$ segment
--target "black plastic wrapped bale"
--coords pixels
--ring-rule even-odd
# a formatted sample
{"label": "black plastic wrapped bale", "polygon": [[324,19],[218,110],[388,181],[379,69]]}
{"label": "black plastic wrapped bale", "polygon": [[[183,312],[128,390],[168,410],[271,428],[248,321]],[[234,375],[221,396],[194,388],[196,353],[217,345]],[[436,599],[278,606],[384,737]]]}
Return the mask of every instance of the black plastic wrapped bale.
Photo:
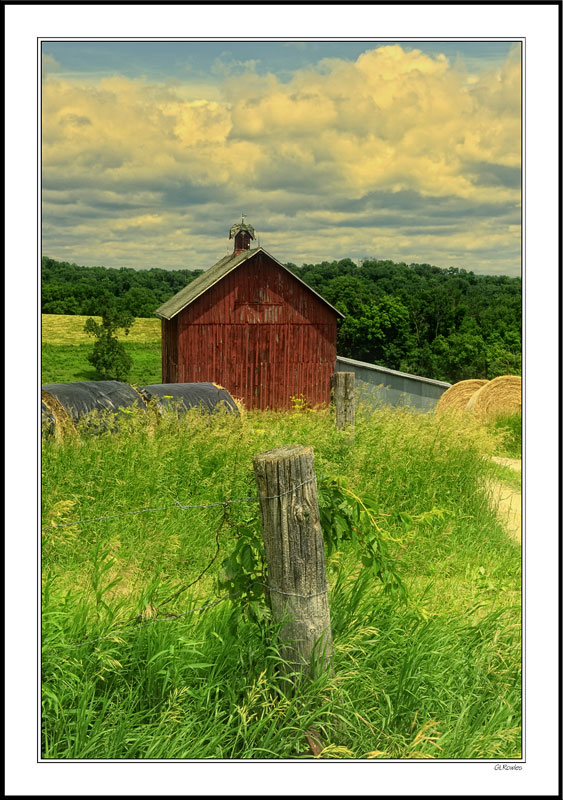
{"label": "black plastic wrapped bale", "polygon": [[160,409],[168,408],[177,409],[179,413],[185,413],[188,409],[198,407],[207,412],[225,411],[237,415],[241,415],[234,400],[227,390],[211,382],[202,382],[200,383],[177,383],[157,384],[139,387],[138,390],[149,403],[152,399]]}
{"label": "black plastic wrapped bale", "polygon": [[118,381],[110,380],[108,381],[63,383],[57,384],[47,384],[42,387],[42,398],[47,405],[51,407],[50,398],[55,400],[75,423],[94,413],[112,412],[116,414],[122,410],[128,408],[137,407],[146,408],[144,400],[134,388],[127,384]]}
{"label": "black plastic wrapped bale", "polygon": [[54,432],[56,425],[56,420],[55,416],[50,408],[46,404],[42,399],[41,406],[41,428],[43,433],[51,434]]}

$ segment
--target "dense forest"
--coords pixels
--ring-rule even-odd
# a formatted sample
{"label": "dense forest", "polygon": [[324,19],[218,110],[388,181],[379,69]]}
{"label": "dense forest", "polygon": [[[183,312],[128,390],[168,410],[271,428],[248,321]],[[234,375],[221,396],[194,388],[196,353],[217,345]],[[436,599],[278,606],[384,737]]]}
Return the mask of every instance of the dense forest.
{"label": "dense forest", "polygon": [[[350,258],[338,261],[286,266],[347,316],[339,323],[338,354],[407,372],[453,383],[468,378],[491,378],[503,374],[521,374],[521,279],[504,276],[477,275],[472,272],[452,267],[444,269],[426,264],[409,264],[367,259],[357,266]],[[42,312],[48,314],[100,315],[103,307],[110,303],[116,303],[137,317],[151,317],[155,309],[200,274],[201,270],[181,270],[84,267],[43,257],[42,262]]]}

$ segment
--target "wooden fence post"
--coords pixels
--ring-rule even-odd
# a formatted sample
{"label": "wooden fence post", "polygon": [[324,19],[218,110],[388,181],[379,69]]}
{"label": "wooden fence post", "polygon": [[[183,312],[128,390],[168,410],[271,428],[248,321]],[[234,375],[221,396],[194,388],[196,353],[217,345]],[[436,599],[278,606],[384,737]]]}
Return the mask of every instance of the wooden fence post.
{"label": "wooden fence post", "polygon": [[262,531],[268,567],[268,584],[274,621],[287,620],[281,629],[282,651],[284,659],[299,673],[314,675],[329,667],[332,651],[332,637],[326,577],[323,539],[319,515],[316,480],[314,471],[313,448],[299,445],[287,445],[256,455],[253,460],[259,499]]}
{"label": "wooden fence post", "polygon": [[348,426],[354,426],[355,422],[355,397],[354,393],[355,385],[355,373],[351,372],[336,372],[331,375],[331,384],[332,396],[336,411],[336,424],[338,429],[341,430]]}

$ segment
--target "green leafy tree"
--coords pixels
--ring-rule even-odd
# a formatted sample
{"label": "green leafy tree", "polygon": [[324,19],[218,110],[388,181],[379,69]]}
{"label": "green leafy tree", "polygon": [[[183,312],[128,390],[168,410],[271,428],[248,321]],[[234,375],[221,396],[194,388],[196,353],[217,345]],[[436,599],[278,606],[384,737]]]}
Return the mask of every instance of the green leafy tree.
{"label": "green leafy tree", "polygon": [[412,347],[412,335],[410,331],[408,310],[397,297],[385,296],[378,302],[371,301],[362,306],[356,317],[346,317],[339,330],[339,351],[343,355],[374,363],[379,363],[398,370],[402,360]]}
{"label": "green leafy tree", "polygon": [[485,344],[480,334],[468,331],[453,332],[447,337],[440,335],[435,338],[431,345],[431,350],[433,358],[433,373],[438,379],[453,383],[463,380],[474,378],[486,378],[485,353]]}
{"label": "green leafy tree", "polygon": [[511,336],[510,333],[503,338],[496,334],[492,334],[486,344],[485,350],[487,378],[491,379],[498,376],[507,374],[520,375],[522,368],[522,358],[521,351],[517,343],[512,341],[517,337]]}
{"label": "green leafy tree", "polygon": [[132,287],[125,292],[122,296],[123,306],[136,316],[145,317],[151,317],[154,311],[160,304],[159,298],[156,296],[155,292],[149,289],[140,287]]}
{"label": "green leafy tree", "polygon": [[344,274],[331,279],[323,288],[323,297],[347,316],[357,316],[361,311],[363,305],[374,299],[373,292],[368,282],[361,279],[354,275]]}
{"label": "green leafy tree", "polygon": [[132,365],[132,359],[116,336],[117,331],[123,329],[126,336],[134,322],[134,318],[130,311],[119,308],[114,303],[105,307],[102,312],[102,322],[98,323],[93,318],[88,318],[84,327],[85,332],[97,338],[92,353],[88,355],[89,362],[96,368],[103,380],[112,379],[124,381],[129,373]]}

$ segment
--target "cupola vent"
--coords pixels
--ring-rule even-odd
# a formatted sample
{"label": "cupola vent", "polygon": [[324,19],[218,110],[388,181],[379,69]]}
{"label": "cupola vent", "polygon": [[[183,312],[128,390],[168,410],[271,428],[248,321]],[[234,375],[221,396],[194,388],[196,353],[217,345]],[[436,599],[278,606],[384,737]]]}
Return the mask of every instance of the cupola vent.
{"label": "cupola vent", "polygon": [[229,237],[230,239],[234,238],[234,250],[233,255],[237,255],[242,252],[250,248],[250,241],[255,239],[255,231],[253,227],[245,222],[244,215],[242,215],[241,223],[236,224],[231,227]]}

